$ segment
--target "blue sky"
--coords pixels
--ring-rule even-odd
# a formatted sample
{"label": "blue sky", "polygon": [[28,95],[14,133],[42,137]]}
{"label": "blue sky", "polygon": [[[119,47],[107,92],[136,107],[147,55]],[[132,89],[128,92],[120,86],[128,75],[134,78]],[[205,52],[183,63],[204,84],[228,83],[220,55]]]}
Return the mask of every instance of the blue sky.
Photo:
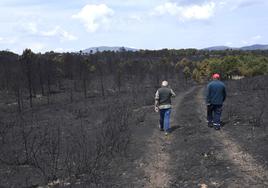
{"label": "blue sky", "polygon": [[34,52],[59,51],[57,52],[70,51],[76,51],[90,47],[97,46],[124,46],[142,49],[181,48],[201,48],[218,45],[226,45],[236,47],[244,46],[254,44],[268,44],[268,0],[121,0],[11,0],[0,0],[0,50],[4,50],[8,49],[17,53],[21,53],[26,48],[31,48]]}

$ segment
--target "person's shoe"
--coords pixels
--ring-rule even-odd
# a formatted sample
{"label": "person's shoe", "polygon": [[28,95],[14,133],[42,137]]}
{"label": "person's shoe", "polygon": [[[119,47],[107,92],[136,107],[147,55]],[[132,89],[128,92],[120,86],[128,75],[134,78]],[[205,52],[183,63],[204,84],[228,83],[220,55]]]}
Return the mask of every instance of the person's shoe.
{"label": "person's shoe", "polygon": [[215,127],[215,130],[220,130],[222,128],[219,127]]}
{"label": "person's shoe", "polygon": [[215,129],[216,130],[220,130],[220,127],[222,127],[218,124],[213,124]]}
{"label": "person's shoe", "polygon": [[208,127],[212,128],[213,127],[213,123],[209,122],[208,123]]}
{"label": "person's shoe", "polygon": [[164,131],[163,127],[159,124],[158,126],[160,131]]}

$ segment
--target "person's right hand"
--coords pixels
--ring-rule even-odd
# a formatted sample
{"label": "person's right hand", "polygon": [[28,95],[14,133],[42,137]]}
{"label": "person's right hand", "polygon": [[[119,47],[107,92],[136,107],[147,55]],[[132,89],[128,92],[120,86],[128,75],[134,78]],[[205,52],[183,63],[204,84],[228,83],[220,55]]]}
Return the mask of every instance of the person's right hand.
{"label": "person's right hand", "polygon": [[157,107],[155,107],[155,112],[159,112],[159,108]]}

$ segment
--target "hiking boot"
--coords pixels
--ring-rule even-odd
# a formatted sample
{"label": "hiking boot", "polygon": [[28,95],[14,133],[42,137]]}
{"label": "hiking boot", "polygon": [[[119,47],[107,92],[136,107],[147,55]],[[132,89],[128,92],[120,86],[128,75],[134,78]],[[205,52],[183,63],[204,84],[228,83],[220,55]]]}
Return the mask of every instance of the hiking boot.
{"label": "hiking boot", "polygon": [[160,131],[164,131],[163,127],[159,124],[158,126]]}
{"label": "hiking boot", "polygon": [[220,130],[221,127],[220,124],[213,124],[213,125],[215,129],[216,130]]}

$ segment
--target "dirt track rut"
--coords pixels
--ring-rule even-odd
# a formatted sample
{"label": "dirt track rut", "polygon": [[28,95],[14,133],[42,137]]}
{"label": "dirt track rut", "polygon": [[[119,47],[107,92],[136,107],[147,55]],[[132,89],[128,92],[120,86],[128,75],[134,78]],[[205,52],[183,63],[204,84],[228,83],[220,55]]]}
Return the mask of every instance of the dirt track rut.
{"label": "dirt track rut", "polygon": [[[145,156],[146,161],[148,161],[148,166],[146,166],[144,170],[147,178],[147,182],[145,186],[146,187],[155,188],[159,187],[160,188],[169,187],[171,176],[169,173],[170,156],[169,152],[167,152],[168,147],[172,144],[172,140],[174,139],[173,135],[171,134],[167,136],[164,135],[164,132],[160,132],[157,128],[153,130],[153,133],[149,141],[148,150]],[[173,102],[174,105],[172,110],[170,124],[171,122],[171,127],[172,129],[176,129],[178,125],[177,123],[176,116],[177,109],[179,109],[181,101],[183,101],[185,96],[194,90],[194,88],[193,88],[189,90],[189,91],[181,93],[178,94]],[[157,121],[156,124],[157,126]]]}
{"label": "dirt track rut", "polygon": [[151,136],[148,140],[143,160],[148,165],[140,166],[144,172],[146,181],[143,187],[157,188],[174,187],[228,187],[232,188],[247,187],[268,187],[268,174],[267,167],[263,166],[251,155],[232,138],[228,133],[224,132],[224,127],[220,132],[206,126],[205,115],[206,107],[204,103],[204,87],[199,86],[192,88],[186,92],[181,93],[175,98],[171,119],[172,134],[166,136],[155,127]]}
{"label": "dirt track rut", "polygon": [[[227,160],[231,161],[234,169],[235,167],[240,178],[237,183],[237,186],[246,187],[268,187],[268,170],[256,160],[255,160],[253,156],[242,147],[239,144],[232,136],[225,132],[224,128],[220,131],[211,131],[211,137],[215,139],[215,142],[219,143],[223,146],[222,151],[225,155]],[[202,87],[197,94],[197,101],[199,105],[199,114],[201,118],[205,119],[205,115],[201,109],[205,109],[205,104],[203,99],[202,101],[202,93],[204,93],[204,89]],[[230,185],[230,187],[235,187],[234,185]]]}

